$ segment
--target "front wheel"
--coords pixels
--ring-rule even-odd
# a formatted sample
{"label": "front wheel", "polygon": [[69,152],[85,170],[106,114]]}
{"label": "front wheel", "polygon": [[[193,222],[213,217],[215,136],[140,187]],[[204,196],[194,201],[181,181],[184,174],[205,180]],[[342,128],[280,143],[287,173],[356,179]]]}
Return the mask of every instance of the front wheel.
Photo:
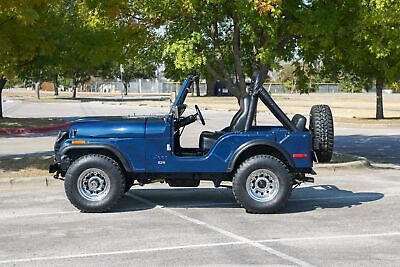
{"label": "front wheel", "polygon": [[273,213],[278,211],[284,207],[287,203],[290,195],[292,185],[289,172],[285,164],[275,157],[267,155],[259,155],[250,158],[241,164],[233,178],[233,192],[236,199],[246,210],[247,212],[254,213]]}
{"label": "front wheel", "polygon": [[80,157],[70,166],[66,174],[64,186],[67,197],[75,207],[84,212],[104,212],[110,209],[118,202],[125,190],[125,178],[118,163],[111,158],[103,155],[92,154]]}

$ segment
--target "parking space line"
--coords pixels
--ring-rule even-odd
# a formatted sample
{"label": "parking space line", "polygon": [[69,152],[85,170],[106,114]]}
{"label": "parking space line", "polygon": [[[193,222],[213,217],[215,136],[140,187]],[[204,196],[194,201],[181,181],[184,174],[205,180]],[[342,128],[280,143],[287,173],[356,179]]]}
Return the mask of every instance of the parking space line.
{"label": "parking space line", "polygon": [[400,232],[387,232],[385,233],[361,234],[336,235],[324,236],[307,237],[289,238],[267,239],[262,240],[258,240],[255,242],[262,243],[272,243],[285,242],[306,241],[326,240],[343,239],[361,238],[382,237],[389,237],[400,236]]}
{"label": "parking space line", "polygon": [[81,213],[78,211],[66,211],[62,212],[53,212],[43,213],[25,214],[16,214],[0,216],[0,220],[3,219],[11,219],[25,217],[29,217],[44,216],[59,215],[70,214]]}
{"label": "parking space line", "polygon": [[131,194],[133,193],[128,193],[127,195],[132,198],[160,209],[166,212],[176,216],[180,218],[195,224],[200,225],[233,239],[239,241],[267,252],[280,258],[300,266],[314,266],[302,260],[289,255],[257,242],[251,240],[247,238],[233,233],[215,226],[209,224],[200,220],[187,216],[175,210],[170,209],[159,205],[141,197]]}
{"label": "parking space line", "polygon": [[[368,197],[368,195],[363,195],[357,196],[351,195],[353,196],[346,196],[328,197],[319,197],[301,198],[297,198],[289,199],[289,202],[304,201],[310,201],[327,200],[332,200],[349,199],[364,199]],[[391,197],[395,196],[396,195],[392,195]],[[373,194],[370,195],[373,196]]]}
{"label": "parking space line", "polygon": [[[77,254],[68,255],[60,256],[38,257],[16,259],[4,260],[0,260],[0,264],[8,264],[23,263],[41,261],[61,260],[70,259],[74,259],[94,257],[109,256],[131,254],[157,252],[186,249],[206,248],[215,247],[228,246],[243,245],[247,245],[250,243],[246,240],[242,241],[223,242],[217,243],[206,243],[202,244],[188,245],[165,247],[143,249],[127,250],[104,252]],[[342,235],[330,236],[303,237],[295,238],[268,239],[252,241],[252,243],[273,243],[297,241],[322,240],[341,239],[362,238],[379,237],[383,237],[400,236],[400,232],[389,232],[385,233],[365,234]]]}
{"label": "parking space line", "polygon": [[206,208],[222,206],[230,206],[239,205],[235,202],[215,202],[213,203],[209,203],[195,204],[179,205],[181,204],[174,206],[170,206],[167,208],[174,209],[191,208]]}
{"label": "parking space line", "polygon": [[79,254],[59,256],[40,257],[24,258],[20,259],[0,260],[0,264],[8,264],[23,263],[32,262],[43,261],[75,259],[104,256],[111,256],[129,254],[133,254],[142,253],[167,251],[174,250],[186,249],[203,248],[224,246],[237,245],[241,245],[246,244],[245,242],[235,241],[230,242],[212,243],[199,244],[195,245],[187,245],[166,247],[154,248],[143,249],[127,250],[104,252],[93,253]]}

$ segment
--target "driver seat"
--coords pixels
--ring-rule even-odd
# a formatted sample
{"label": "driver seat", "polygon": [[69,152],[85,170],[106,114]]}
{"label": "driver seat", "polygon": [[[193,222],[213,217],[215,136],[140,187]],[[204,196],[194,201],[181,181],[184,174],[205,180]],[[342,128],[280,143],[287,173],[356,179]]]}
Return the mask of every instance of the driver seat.
{"label": "driver seat", "polygon": [[227,132],[238,131],[242,131],[246,129],[246,125],[248,114],[250,109],[251,95],[246,95],[245,97],[241,98],[240,103],[240,108],[238,112],[234,116],[232,119],[229,127],[225,128],[221,131],[213,132],[207,131],[203,131],[200,136],[199,141],[199,147],[201,151],[205,153],[209,151],[220,136]]}

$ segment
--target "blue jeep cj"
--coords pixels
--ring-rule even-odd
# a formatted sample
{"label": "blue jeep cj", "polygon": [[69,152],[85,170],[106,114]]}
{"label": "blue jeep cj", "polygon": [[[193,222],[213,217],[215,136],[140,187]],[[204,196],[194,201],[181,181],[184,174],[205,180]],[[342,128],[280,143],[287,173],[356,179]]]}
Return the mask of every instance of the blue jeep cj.
{"label": "blue jeep cj", "polygon": [[[73,122],[67,131],[60,132],[55,145],[55,162],[50,167],[50,172],[55,174],[55,178],[64,179],[66,195],[73,205],[84,212],[104,212],[113,207],[124,193],[128,191],[135,181],[142,185],[158,181],[164,181],[172,187],[198,187],[201,180],[213,181],[217,188],[222,181],[232,181],[233,194],[237,200],[248,212],[259,213],[270,213],[278,211],[286,205],[292,189],[303,182],[314,181],[305,174],[315,174],[313,170],[313,161],[326,162],[331,160],[333,147],[333,122],[330,108],[325,105],[313,106],[310,113],[310,126],[306,129],[306,118],[298,113],[290,120],[274,101],[262,85],[261,75],[256,75],[248,89],[247,94],[240,101],[240,109],[233,117],[229,126],[217,132],[202,132],[199,138],[199,148],[183,148],[180,144],[180,138],[184,127],[198,120],[205,126],[205,121],[199,108],[195,105],[196,113],[188,116],[183,116],[186,107],[184,103],[194,79],[190,76],[186,79],[167,115],[136,117],[82,118]],[[253,126],[258,100],[262,101],[283,126]]]}

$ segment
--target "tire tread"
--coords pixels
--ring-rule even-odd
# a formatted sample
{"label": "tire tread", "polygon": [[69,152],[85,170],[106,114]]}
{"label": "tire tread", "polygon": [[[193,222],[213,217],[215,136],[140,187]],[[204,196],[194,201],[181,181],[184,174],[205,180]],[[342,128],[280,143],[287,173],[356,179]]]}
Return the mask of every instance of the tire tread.
{"label": "tire tread", "polygon": [[[113,159],[107,156],[100,154],[88,154],[83,156],[82,156],[73,162],[69,168],[66,174],[65,181],[65,190],[67,197],[71,204],[81,211],[86,213],[99,212],[107,212],[116,205],[121,198],[124,193],[126,187],[125,185],[126,181],[125,176],[121,168],[117,162]],[[99,158],[110,162],[117,171],[121,177],[121,183],[119,195],[114,201],[103,208],[98,208],[94,210],[93,209],[89,209],[82,205],[76,199],[72,197],[73,184],[71,184],[71,179],[67,178],[71,176],[71,171],[81,160],[85,160],[89,158],[95,158],[93,159]]]}
{"label": "tire tread", "polygon": [[[282,168],[286,170],[290,178],[290,173],[288,168],[287,165],[277,158],[270,155],[257,155],[252,157],[251,157],[246,160],[240,164],[238,168],[237,168],[232,180],[232,188],[233,194],[237,203],[242,207],[246,209],[247,212],[255,214],[261,214],[265,213],[265,212],[249,207],[244,206],[240,199],[242,199],[242,197],[241,192],[237,190],[237,188],[236,184],[238,183],[239,177],[241,170],[247,168],[245,167],[250,166],[253,161],[259,159],[268,159],[273,160],[280,164]],[[286,198],[277,206],[275,208],[272,212],[268,212],[268,213],[272,213],[283,208],[287,202],[291,194],[287,194]]]}

